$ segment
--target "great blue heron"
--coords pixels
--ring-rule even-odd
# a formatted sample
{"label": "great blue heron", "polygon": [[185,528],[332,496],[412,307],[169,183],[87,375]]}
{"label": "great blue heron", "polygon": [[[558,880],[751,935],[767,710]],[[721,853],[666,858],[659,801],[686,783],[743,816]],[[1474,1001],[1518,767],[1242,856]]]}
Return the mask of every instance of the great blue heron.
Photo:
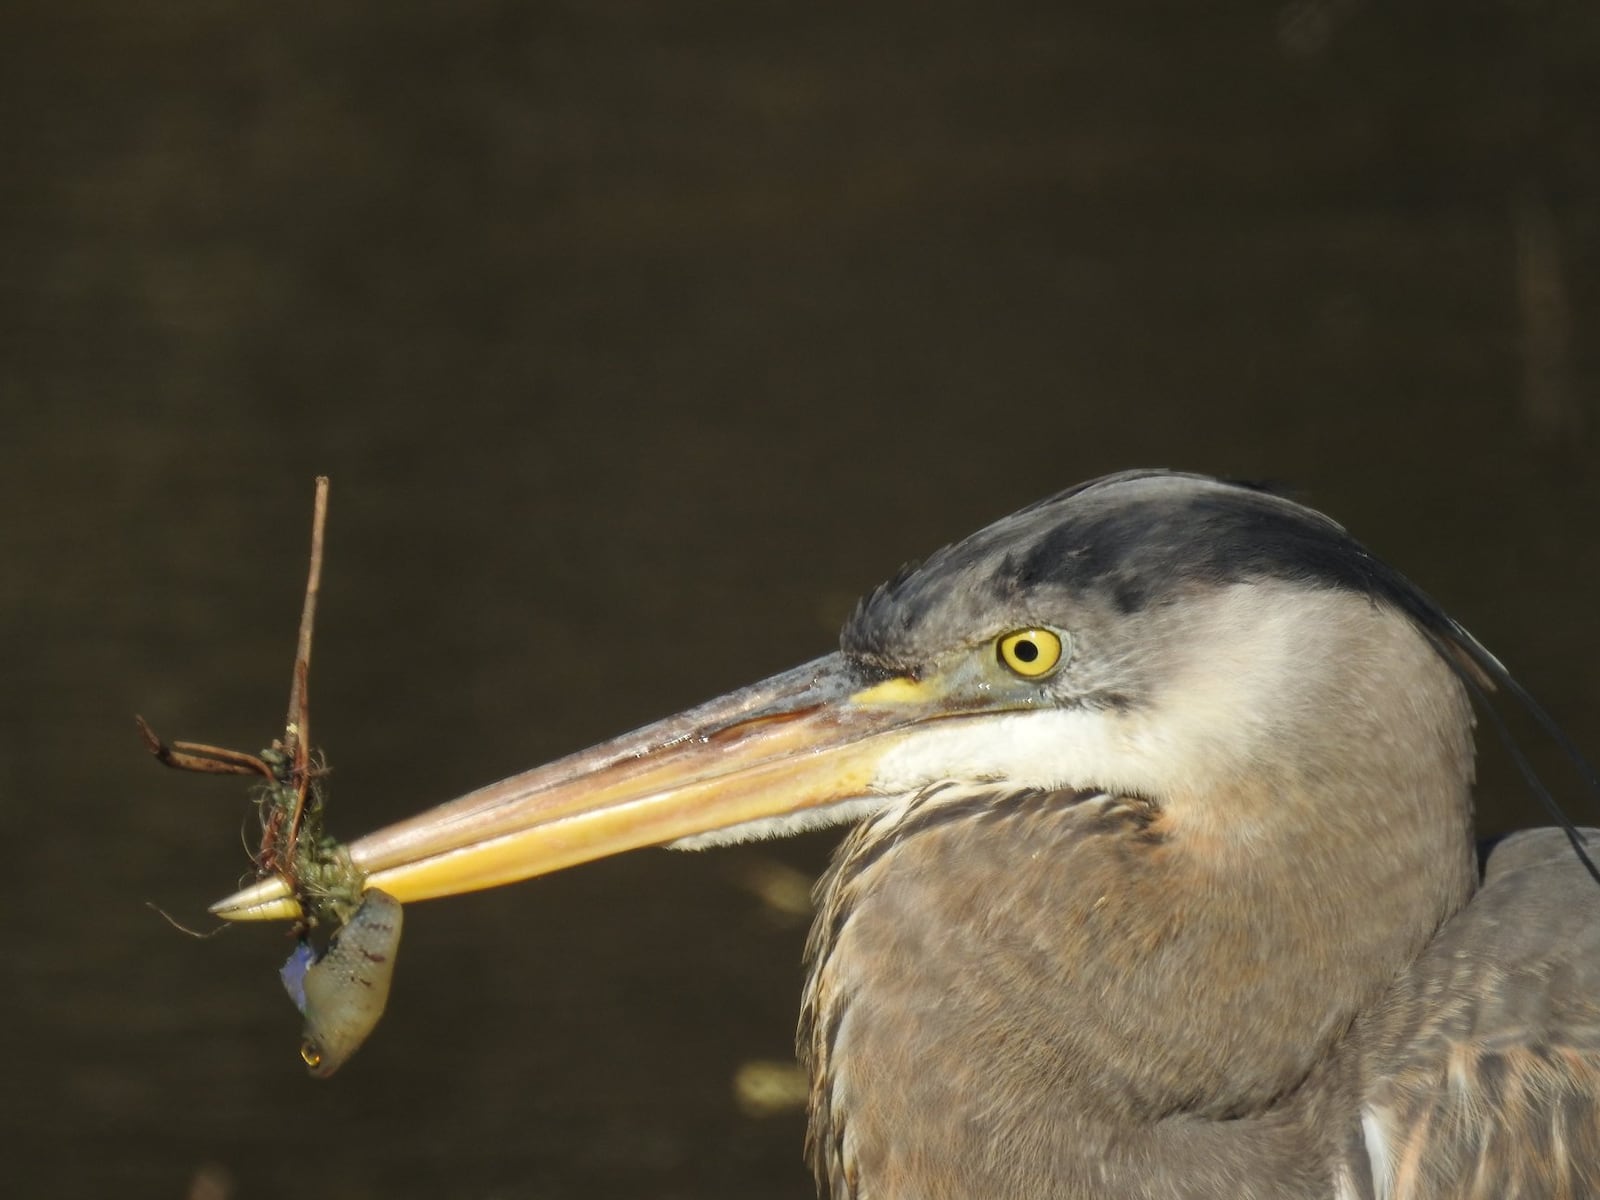
{"label": "great blue heron", "polygon": [[[809,1154],[825,1195],[862,1200],[1243,1197],[1399,1200],[1600,1196],[1600,890],[1557,830],[1514,835],[1480,862],[1471,833],[1472,694],[1509,681],[1493,658],[1431,601],[1322,515],[1272,494],[1188,474],[1133,472],[1104,478],[1025,509],[905,571],[863,600],[844,628],[840,651],[630,735],[485,788],[351,844],[368,884],[407,901],[490,887],[648,844],[703,845],[854,823],[819,888],[798,1047],[811,1076]],[[270,879],[217,905],[230,918],[286,916],[295,908],[282,881]]]}

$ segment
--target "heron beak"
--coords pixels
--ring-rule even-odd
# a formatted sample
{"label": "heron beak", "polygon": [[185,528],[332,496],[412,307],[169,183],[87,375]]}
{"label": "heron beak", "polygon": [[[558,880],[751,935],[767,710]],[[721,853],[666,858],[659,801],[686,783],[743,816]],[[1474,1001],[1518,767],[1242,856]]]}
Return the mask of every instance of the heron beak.
{"label": "heron beak", "polygon": [[[870,796],[877,766],[905,730],[931,717],[956,714],[944,704],[945,689],[936,683],[897,677],[871,685],[837,653],[577,754],[485,787],[354,841],[347,850],[366,883],[406,902],[500,886],[629,850],[771,821],[802,823],[809,812],[828,824],[820,810]],[[214,905],[210,911],[229,920],[294,919],[300,909],[286,880],[273,876]]]}

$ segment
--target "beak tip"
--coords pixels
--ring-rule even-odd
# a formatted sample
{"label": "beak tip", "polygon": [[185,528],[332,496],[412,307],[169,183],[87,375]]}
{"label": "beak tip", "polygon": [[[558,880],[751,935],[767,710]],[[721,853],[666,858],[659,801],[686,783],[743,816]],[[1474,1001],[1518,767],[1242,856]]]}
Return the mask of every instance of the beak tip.
{"label": "beak tip", "polygon": [[302,915],[300,906],[283,877],[274,876],[233,894],[210,906],[208,912],[224,919],[235,921],[295,920]]}

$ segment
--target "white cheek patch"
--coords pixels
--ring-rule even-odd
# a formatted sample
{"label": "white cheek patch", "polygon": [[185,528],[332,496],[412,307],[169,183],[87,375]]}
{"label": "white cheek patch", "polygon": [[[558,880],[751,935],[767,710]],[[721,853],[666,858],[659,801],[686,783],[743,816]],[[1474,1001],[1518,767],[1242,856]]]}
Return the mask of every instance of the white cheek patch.
{"label": "white cheek patch", "polygon": [[1001,783],[1013,789],[1097,788],[1143,795],[1159,795],[1160,761],[1151,762],[1139,746],[1130,726],[1110,712],[1078,709],[1039,709],[996,715],[936,720],[892,737],[897,741],[879,762],[865,795],[695,835],[669,843],[672,849],[696,849],[785,836],[868,818],[935,785]]}
{"label": "white cheek patch", "polygon": [[1150,710],[1128,715],[1111,709],[1076,708],[1031,710],[934,720],[897,734],[878,765],[864,795],[688,837],[668,844],[674,849],[694,849],[776,837],[847,823],[875,815],[938,784],[999,784],[1008,789],[1095,790],[1157,798],[1169,795],[1176,784],[1194,783],[1208,756],[1197,748],[1215,742],[1213,726],[1231,716],[1229,705],[1205,706],[1181,722],[1161,721]]}
{"label": "white cheek patch", "polygon": [[963,783],[1002,782],[1013,788],[1091,788],[1143,795],[1161,795],[1165,790],[1161,758],[1138,736],[1144,721],[1131,721],[1110,710],[1072,708],[1030,710],[966,720],[935,721],[910,733],[880,761],[871,788],[888,796],[914,793],[939,782],[956,781]]}

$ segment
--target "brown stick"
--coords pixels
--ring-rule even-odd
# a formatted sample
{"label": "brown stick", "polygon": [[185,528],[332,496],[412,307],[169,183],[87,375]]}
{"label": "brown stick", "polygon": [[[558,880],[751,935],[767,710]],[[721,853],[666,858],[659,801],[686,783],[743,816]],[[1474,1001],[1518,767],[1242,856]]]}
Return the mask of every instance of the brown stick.
{"label": "brown stick", "polygon": [[329,485],[328,476],[316,478],[309,567],[298,637],[285,729],[284,750],[293,764],[292,778],[296,788],[296,801],[290,816],[284,843],[286,866],[292,873],[298,836],[310,780],[309,757],[310,741],[308,683],[316,609],[320,585]]}
{"label": "brown stick", "polygon": [[135,719],[141,736],[148,750],[162,763],[171,768],[195,772],[233,774],[259,774],[270,781],[276,780],[272,769],[256,755],[207,744],[175,740],[170,746],[161,740],[142,717],[136,715]]}

